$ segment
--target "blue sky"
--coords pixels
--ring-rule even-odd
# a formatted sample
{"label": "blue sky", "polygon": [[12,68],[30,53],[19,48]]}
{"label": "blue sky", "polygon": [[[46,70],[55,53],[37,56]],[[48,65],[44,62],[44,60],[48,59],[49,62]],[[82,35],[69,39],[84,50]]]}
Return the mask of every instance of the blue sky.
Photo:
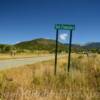
{"label": "blue sky", "polygon": [[0,43],[13,44],[18,42],[27,40],[31,40],[35,38],[48,38],[55,39],[55,32],[54,25],[57,23],[71,24],[75,24],[76,25],[76,29],[73,33],[73,43],[84,44],[82,43],[95,42],[100,42],[100,0],[0,0]]}

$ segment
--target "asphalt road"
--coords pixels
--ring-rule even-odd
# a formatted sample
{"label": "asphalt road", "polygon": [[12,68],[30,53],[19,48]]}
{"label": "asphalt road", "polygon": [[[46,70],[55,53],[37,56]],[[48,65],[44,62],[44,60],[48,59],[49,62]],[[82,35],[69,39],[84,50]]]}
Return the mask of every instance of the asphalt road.
{"label": "asphalt road", "polygon": [[[0,70],[8,68],[12,68],[25,65],[30,64],[32,64],[43,61],[47,61],[53,59],[54,59],[54,55],[49,55],[47,56],[41,56],[28,58],[15,59],[3,60],[0,61]],[[59,57],[60,57],[60,56],[59,55]]]}

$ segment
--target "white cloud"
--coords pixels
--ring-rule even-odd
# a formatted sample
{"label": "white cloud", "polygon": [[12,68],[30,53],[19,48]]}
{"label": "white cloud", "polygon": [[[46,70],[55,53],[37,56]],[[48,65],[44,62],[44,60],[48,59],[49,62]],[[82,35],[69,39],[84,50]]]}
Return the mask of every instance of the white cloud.
{"label": "white cloud", "polygon": [[59,35],[60,40],[66,40],[68,38],[68,34],[64,33]]}
{"label": "white cloud", "polygon": [[16,41],[15,45],[16,44],[22,42],[20,41]]}

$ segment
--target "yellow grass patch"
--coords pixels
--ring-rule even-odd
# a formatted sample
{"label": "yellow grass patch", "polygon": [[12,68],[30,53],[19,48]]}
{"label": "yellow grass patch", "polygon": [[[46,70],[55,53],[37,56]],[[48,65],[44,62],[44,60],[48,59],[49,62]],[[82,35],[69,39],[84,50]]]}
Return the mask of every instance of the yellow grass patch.
{"label": "yellow grass patch", "polygon": [[[1,93],[5,93],[9,92],[9,94],[17,93],[21,95],[14,96],[16,95],[12,95],[6,96],[1,95],[1,98],[3,98],[6,100],[7,100],[7,96],[9,98],[8,100],[14,99],[15,100],[99,100],[100,96],[100,65],[100,57],[98,54],[96,57],[92,56],[91,57],[87,57],[83,55],[79,55],[73,54],[72,60],[71,63],[71,68],[69,73],[65,72],[64,68],[67,67],[67,57],[59,58],[58,63],[57,72],[57,76],[54,76],[54,62],[53,60],[44,62],[36,63],[37,64],[27,65],[22,67],[9,69],[2,71],[0,75],[0,80],[1,78],[0,84],[2,84],[0,88],[1,88]],[[21,94],[24,93],[24,96]]]}

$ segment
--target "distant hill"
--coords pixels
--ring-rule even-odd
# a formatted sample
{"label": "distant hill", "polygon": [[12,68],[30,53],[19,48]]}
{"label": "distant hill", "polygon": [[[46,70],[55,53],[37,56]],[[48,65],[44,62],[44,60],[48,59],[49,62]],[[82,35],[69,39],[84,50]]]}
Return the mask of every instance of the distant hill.
{"label": "distant hill", "polygon": [[[48,39],[41,38],[37,39],[33,39],[35,40],[21,42],[17,44],[15,44],[15,47],[19,49],[23,49],[34,50],[46,50],[52,52],[54,52],[55,48],[55,45],[56,41],[51,39]],[[66,49],[66,46],[63,44],[59,42],[58,43],[58,51],[62,51]]]}
{"label": "distant hill", "polygon": [[84,46],[84,48],[90,49],[97,48],[95,49],[100,49],[100,42],[95,42],[93,43],[89,43]]}
{"label": "distant hill", "polygon": [[[40,39],[36,39],[28,41],[21,42],[14,45],[12,45],[0,44],[0,51],[3,51],[1,52],[6,51],[10,51],[10,50],[12,47],[17,49],[18,50],[23,52],[23,50],[27,50],[31,51],[40,50],[41,52],[41,50],[50,52],[54,52],[55,50],[56,41],[51,39],[38,38]],[[86,51],[84,50],[88,51],[86,50],[91,50],[92,51],[93,49],[93,53],[95,51],[100,52],[100,42],[93,42],[95,43],[90,43],[83,46],[78,45],[76,44],[72,44],[72,51],[75,52]],[[66,44],[65,44],[58,42],[58,52],[60,52],[64,51],[68,52],[68,46],[70,45]]]}

